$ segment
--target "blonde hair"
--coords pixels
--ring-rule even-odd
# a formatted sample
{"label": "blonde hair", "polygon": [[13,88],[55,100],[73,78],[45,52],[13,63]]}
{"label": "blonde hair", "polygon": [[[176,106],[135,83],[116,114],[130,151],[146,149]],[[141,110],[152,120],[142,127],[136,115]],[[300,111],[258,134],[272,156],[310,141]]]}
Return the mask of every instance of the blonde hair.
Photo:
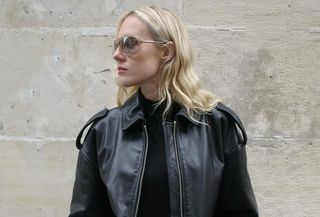
{"label": "blonde hair", "polygon": [[[186,29],[179,19],[175,15],[164,9],[154,6],[146,6],[135,10],[129,11],[122,16],[118,24],[117,35],[122,24],[126,18],[132,15],[141,19],[147,26],[154,40],[159,41],[169,41],[173,42],[174,50],[174,57],[159,68],[160,77],[159,92],[160,99],[159,104],[166,101],[166,105],[163,116],[164,118],[171,108],[172,102],[176,102],[185,107],[189,116],[193,119],[195,113],[207,112],[216,106],[219,99],[211,93],[201,88],[199,77],[194,73],[192,64],[193,59],[191,42]],[[125,87],[119,87],[118,89],[117,100],[118,107],[122,105],[139,90],[139,86]]]}

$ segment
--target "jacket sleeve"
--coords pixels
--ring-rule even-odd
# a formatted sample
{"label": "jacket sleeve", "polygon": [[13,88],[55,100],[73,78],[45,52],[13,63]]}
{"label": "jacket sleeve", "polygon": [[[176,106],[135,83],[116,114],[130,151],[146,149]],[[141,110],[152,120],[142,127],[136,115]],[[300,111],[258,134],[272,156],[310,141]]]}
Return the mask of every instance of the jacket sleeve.
{"label": "jacket sleeve", "polygon": [[[80,144],[80,138],[84,129],[81,131],[77,139],[77,146],[79,149],[78,159],[77,162],[75,180],[74,184],[69,217],[114,217],[110,205],[106,188],[101,179],[98,167],[96,151],[96,135],[93,124],[89,130],[86,136],[83,144]],[[97,118],[91,120],[90,124],[97,120]],[[89,124],[86,124],[84,128],[86,128]]]}
{"label": "jacket sleeve", "polygon": [[245,146],[247,140],[246,133],[240,120],[234,112],[224,105],[217,106],[224,114],[225,119],[222,123],[222,135],[224,143],[224,147],[225,163],[219,196],[217,205],[214,217],[258,217],[258,210],[247,167],[247,159]]}

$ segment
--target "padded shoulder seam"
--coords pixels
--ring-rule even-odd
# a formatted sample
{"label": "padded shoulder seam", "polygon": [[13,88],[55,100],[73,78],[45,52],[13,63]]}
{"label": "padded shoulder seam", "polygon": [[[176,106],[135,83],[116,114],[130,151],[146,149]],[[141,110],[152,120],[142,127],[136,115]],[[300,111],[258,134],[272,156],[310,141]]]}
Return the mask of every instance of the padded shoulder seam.
{"label": "padded shoulder seam", "polygon": [[[231,109],[222,103],[218,103],[216,106],[217,109],[223,112],[228,114],[228,116],[230,116],[236,124],[236,125],[240,130],[242,132],[239,132],[239,130],[236,130],[238,137],[243,145],[245,145],[247,142],[247,135],[244,127],[242,122],[237,114]],[[241,133],[241,136],[240,134]]]}
{"label": "padded shoulder seam", "polygon": [[79,133],[76,140],[76,146],[78,149],[82,149],[80,148],[84,145],[81,142],[81,140],[84,130],[90,125],[100,119],[106,116],[109,110],[106,108],[102,110],[97,113],[92,117],[88,120]]}

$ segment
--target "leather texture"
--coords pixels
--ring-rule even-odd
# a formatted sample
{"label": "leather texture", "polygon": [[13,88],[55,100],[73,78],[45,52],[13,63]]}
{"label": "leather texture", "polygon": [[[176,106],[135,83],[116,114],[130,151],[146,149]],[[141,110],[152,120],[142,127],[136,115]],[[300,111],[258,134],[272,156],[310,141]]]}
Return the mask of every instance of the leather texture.
{"label": "leather texture", "polygon": [[[171,217],[258,217],[258,211],[248,172],[245,145],[247,141],[247,136],[239,118],[231,109],[220,102],[216,108],[207,113],[197,115],[194,120],[189,117],[185,108],[181,108],[175,117],[175,122],[163,122],[169,183]],[[104,109],[88,121],[80,132],[77,141],[77,146],[80,150],[77,163],[76,174],[69,217],[136,217],[142,177],[143,177],[143,163],[146,152],[147,133],[144,127],[145,121],[138,93],[133,96],[122,106],[110,110]],[[81,141],[82,133],[91,124],[82,145]]]}

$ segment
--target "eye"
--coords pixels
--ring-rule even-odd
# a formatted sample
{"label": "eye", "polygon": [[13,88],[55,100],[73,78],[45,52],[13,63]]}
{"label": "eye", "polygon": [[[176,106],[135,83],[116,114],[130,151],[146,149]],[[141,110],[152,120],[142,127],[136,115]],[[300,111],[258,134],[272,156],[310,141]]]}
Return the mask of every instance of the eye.
{"label": "eye", "polygon": [[126,49],[134,49],[139,43],[138,39],[134,38],[136,37],[128,36],[130,37],[125,37],[123,40],[123,47]]}

